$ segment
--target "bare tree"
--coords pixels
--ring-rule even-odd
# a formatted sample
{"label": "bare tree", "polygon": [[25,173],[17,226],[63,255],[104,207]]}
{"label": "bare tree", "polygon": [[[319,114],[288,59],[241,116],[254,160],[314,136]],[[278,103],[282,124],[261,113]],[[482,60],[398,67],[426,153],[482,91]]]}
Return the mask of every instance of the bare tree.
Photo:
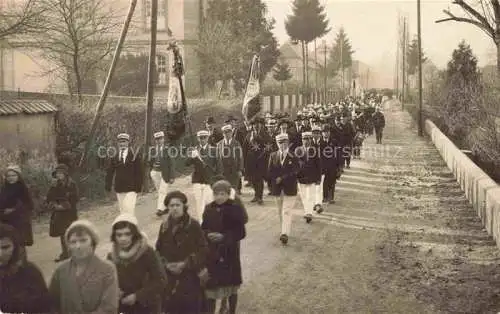
{"label": "bare tree", "polygon": [[466,16],[458,16],[454,14],[449,10],[442,10],[449,17],[435,21],[438,23],[449,21],[455,21],[470,24],[475,26],[487,34],[492,39],[496,46],[497,52],[497,73],[500,74],[500,4],[499,0],[477,0],[473,1],[455,0],[452,3],[459,6],[465,15]]}
{"label": "bare tree", "polygon": [[54,74],[65,82],[71,95],[76,94],[80,104],[82,101],[82,95],[85,91],[85,82],[96,82],[98,72],[107,67],[106,61],[114,49],[115,38],[121,24],[120,14],[109,0],[36,0],[45,11],[47,20],[42,31],[31,38],[29,45],[36,49],[36,53],[50,64],[46,70],[45,75]]}
{"label": "bare tree", "polygon": [[38,0],[27,0],[21,3],[19,2],[15,2],[10,6],[3,6],[0,3],[0,40],[10,37],[24,35],[39,31],[45,20],[43,15],[44,9],[38,5]]}

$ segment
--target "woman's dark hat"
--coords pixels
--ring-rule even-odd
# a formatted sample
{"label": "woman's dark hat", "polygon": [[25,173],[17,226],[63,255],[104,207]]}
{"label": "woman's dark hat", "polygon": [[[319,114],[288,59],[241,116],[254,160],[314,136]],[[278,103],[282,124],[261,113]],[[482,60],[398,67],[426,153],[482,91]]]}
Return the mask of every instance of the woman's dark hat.
{"label": "woman's dark hat", "polygon": [[69,171],[69,167],[65,164],[58,164],[52,173],[52,177],[55,178],[58,171],[62,172],[66,175],[68,175]]}

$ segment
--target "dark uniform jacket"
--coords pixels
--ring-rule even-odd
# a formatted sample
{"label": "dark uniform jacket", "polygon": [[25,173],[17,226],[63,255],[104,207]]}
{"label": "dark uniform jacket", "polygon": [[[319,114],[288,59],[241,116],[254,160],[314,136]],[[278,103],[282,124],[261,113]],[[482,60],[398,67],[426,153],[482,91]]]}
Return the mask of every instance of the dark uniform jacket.
{"label": "dark uniform jacket", "polygon": [[125,162],[119,160],[121,154],[119,154],[111,159],[110,164],[107,170],[105,189],[110,192],[114,180],[114,189],[116,193],[136,192],[138,193],[142,191],[143,177],[143,166],[141,153],[133,154],[133,151],[130,147]]}
{"label": "dark uniform jacket", "polygon": [[322,138],[320,142],[321,156],[322,174],[326,174],[328,173],[335,174],[337,171],[341,163],[341,157],[340,159],[341,150],[338,142],[334,137],[330,136],[330,138],[326,140]]}
{"label": "dark uniform jacket", "polygon": [[[150,168],[154,170],[158,170],[162,173],[162,177],[164,181],[168,183],[171,180],[175,178],[174,171],[174,166],[171,158],[168,153],[168,146],[164,146],[160,152],[155,151],[159,148],[155,147],[152,151],[151,157],[149,161]],[[156,162],[159,162],[159,169],[154,168]]]}
{"label": "dark uniform jacket", "polygon": [[222,165],[221,161],[217,156],[217,148],[209,144],[204,148],[198,145],[196,148],[198,150],[200,157],[192,158],[188,158],[186,162],[187,165],[194,165],[194,170],[192,174],[192,183],[208,184],[212,184],[215,176],[222,174]]}
{"label": "dark uniform jacket", "polygon": [[252,134],[250,132],[247,136],[244,149],[246,150],[245,169],[245,177],[251,180],[256,180],[266,178],[268,156],[272,147],[273,140],[270,136],[266,131],[262,130],[259,134],[252,138]]}
{"label": "dark uniform jacket", "polygon": [[242,148],[239,142],[234,139],[231,139],[230,143],[226,144],[225,138],[217,143],[217,153],[220,159],[222,166],[222,173],[226,179],[230,182],[233,188],[237,189],[240,178],[238,172],[243,172],[243,157]]}
{"label": "dark uniform jacket", "polygon": [[372,117],[373,124],[375,128],[384,128],[385,126],[385,118],[383,114],[384,113],[379,112],[375,112]]}
{"label": "dark uniform jacket", "polygon": [[298,182],[302,184],[312,184],[314,183],[319,184],[321,181],[321,172],[322,168],[319,147],[315,147],[311,146],[307,148],[304,146],[297,148],[296,154],[298,159],[300,169],[298,173]]}
{"label": "dark uniform jacket", "polygon": [[214,127],[213,131],[208,130],[210,134],[209,136],[208,143],[213,146],[216,146],[219,141],[223,139],[223,135],[221,131],[219,129],[215,128]]}
{"label": "dark uniform jacket", "polygon": [[[296,156],[289,152],[287,153],[282,166],[280,159],[280,151],[276,151],[270,154],[269,163],[268,169],[269,177],[271,181],[271,194],[277,196],[281,195],[281,192],[288,196],[293,196],[297,195],[297,175],[299,171],[299,165],[298,160]],[[277,182],[277,178],[282,178],[280,183]]]}

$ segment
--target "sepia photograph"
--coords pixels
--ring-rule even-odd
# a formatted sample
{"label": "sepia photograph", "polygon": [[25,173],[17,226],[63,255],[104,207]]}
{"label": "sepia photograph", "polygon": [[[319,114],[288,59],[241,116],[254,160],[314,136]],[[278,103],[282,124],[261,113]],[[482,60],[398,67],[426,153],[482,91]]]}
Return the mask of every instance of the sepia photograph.
{"label": "sepia photograph", "polygon": [[93,314],[500,314],[500,0],[0,0],[0,313]]}

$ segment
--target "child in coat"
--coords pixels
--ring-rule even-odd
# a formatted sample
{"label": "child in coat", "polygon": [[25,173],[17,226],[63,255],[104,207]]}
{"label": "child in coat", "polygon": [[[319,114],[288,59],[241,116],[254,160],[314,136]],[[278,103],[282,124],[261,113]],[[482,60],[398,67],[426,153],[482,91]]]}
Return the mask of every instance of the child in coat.
{"label": "child in coat", "polygon": [[231,186],[229,182],[224,179],[213,184],[214,201],[206,206],[203,216],[202,228],[205,234],[209,244],[209,255],[207,263],[207,277],[205,294],[207,299],[207,313],[215,313],[216,301],[228,298],[229,308],[229,313],[236,313],[237,299],[237,293],[239,288],[242,283],[242,277],[240,255],[240,247],[239,243],[246,235],[245,227],[246,219],[244,210],[236,201],[230,198]]}

